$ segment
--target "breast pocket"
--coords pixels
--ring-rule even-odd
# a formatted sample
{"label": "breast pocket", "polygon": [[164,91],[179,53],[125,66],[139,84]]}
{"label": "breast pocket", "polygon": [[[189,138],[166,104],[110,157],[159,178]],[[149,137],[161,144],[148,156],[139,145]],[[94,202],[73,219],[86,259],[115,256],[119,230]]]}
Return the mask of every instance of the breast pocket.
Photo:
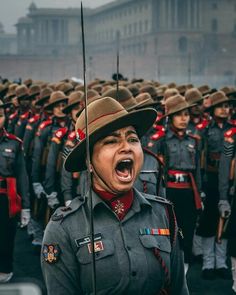
{"label": "breast pocket", "polygon": [[13,172],[14,168],[14,166],[16,155],[14,152],[10,152],[2,151],[2,158],[4,163],[2,163],[2,165],[6,170],[7,175],[9,173],[11,174]]}
{"label": "breast pocket", "polygon": [[[121,273],[120,274],[120,269],[115,251],[115,248],[113,240],[102,239],[99,243],[99,249],[100,250],[96,251],[97,247],[96,246],[95,253],[95,261],[97,281],[97,289],[102,290],[110,288],[115,285],[119,282]],[[90,246],[91,245],[87,244],[80,247],[77,253],[77,258],[80,265],[80,282],[83,290],[87,292],[84,293],[89,294],[92,290],[91,278],[92,270],[92,255],[90,252]]]}
{"label": "breast pocket", "polygon": [[178,165],[178,160],[179,158],[177,146],[176,144],[173,144],[168,146],[168,155],[167,155],[169,159],[169,167],[171,168],[176,167],[177,163]]}
{"label": "breast pocket", "polygon": [[[165,276],[164,272],[163,261],[168,270],[170,270],[170,260],[171,246],[170,242],[169,237],[165,236],[143,235],[139,237],[142,245],[143,245],[148,265],[149,273],[149,278],[154,281],[158,279],[157,276],[158,271],[162,274],[162,278],[159,279],[163,281]],[[158,255],[154,255],[154,250],[156,247]]]}

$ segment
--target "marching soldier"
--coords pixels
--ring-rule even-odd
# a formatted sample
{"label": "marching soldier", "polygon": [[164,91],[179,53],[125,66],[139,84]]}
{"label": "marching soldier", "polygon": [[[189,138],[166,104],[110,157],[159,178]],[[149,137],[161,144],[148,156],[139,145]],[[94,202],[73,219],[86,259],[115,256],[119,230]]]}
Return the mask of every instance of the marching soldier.
{"label": "marching soldier", "polygon": [[225,221],[225,229],[223,233],[218,233],[223,235],[218,238],[228,238],[228,254],[231,258],[232,274],[233,280],[233,284],[232,289],[236,294],[236,173],[235,169],[236,153],[236,127],[233,127],[224,134],[224,145],[223,150],[221,154],[219,168],[219,187],[220,199],[218,205],[219,210],[221,218]]}
{"label": "marching soldier", "polygon": [[212,120],[207,128],[204,140],[204,155],[205,153],[204,168],[203,189],[206,194],[204,205],[204,210],[201,216],[197,233],[202,236],[203,254],[202,277],[209,280],[214,279],[216,274],[225,279],[229,279],[230,277],[226,262],[226,253],[227,243],[225,239],[223,239],[221,244],[217,243],[215,238],[219,217],[218,207],[219,197],[218,183],[219,163],[220,157],[223,147],[224,133],[233,126],[228,122],[229,114],[229,100],[221,90],[210,95],[211,106],[207,109],[212,117]]}
{"label": "marching soldier", "polygon": [[44,183],[46,166],[48,159],[48,154],[49,148],[53,134],[60,128],[65,128],[68,124],[69,120],[62,111],[66,104],[68,99],[62,91],[56,91],[52,92],[50,97],[49,102],[44,108],[45,112],[51,110],[53,115],[51,119],[44,121],[40,124],[34,140],[34,146],[32,158],[32,171],[31,173],[33,189],[37,200],[36,208],[34,213],[39,222],[41,229],[37,231],[37,235],[34,239],[33,242],[36,246],[40,246],[42,238],[43,233],[43,229],[48,218],[47,219],[48,211],[46,207],[53,208],[59,205],[59,200],[55,194],[50,194],[48,195],[45,191],[43,181]]}
{"label": "marching soldier", "polygon": [[159,150],[157,150],[157,154],[164,160],[164,172],[166,192],[166,196],[174,205],[177,221],[183,236],[181,243],[181,247],[184,252],[185,266],[185,272],[187,272],[189,264],[192,260],[192,245],[198,210],[201,209],[201,199],[200,195],[201,187],[200,164],[198,141],[199,140],[192,135],[186,133],[190,117],[189,112],[190,105],[186,101],[184,97],[178,94],[167,99],[165,103],[166,112],[165,116],[168,116],[168,126],[166,131],[160,139],[159,137]]}
{"label": "marching soldier", "polygon": [[27,124],[29,118],[31,117],[32,113],[30,107],[31,103],[31,99],[29,95],[29,91],[27,87],[25,85],[21,85],[16,88],[16,94],[19,105],[19,117],[16,123],[14,131],[14,134],[21,139],[23,139],[25,131],[25,128]]}
{"label": "marching soldier", "polygon": [[[94,292],[91,284],[92,262],[92,251],[95,251],[95,276],[96,289],[99,294],[138,294],[171,294],[180,295],[189,294],[186,284],[182,257],[176,237],[176,226],[172,206],[164,199],[142,193],[132,187],[142,165],[143,154],[139,139],[151,126],[155,122],[156,112],[152,109],[143,109],[128,113],[118,102],[106,96],[93,102],[88,106],[89,134],[91,153],[92,189],[91,196],[87,195],[75,198],[68,207],[58,209],[47,226],[44,236],[41,259],[42,269],[49,295],[54,294],[90,294]],[[85,109],[77,120],[75,128],[78,142],[65,161],[65,168],[71,172],[78,172],[86,169],[85,149]],[[90,213],[93,217],[94,231],[94,248],[91,244],[89,220]],[[91,197],[93,201],[93,207],[91,213],[88,200]]]}
{"label": "marching soldier", "polygon": [[14,135],[7,133],[4,127],[5,116],[4,112],[5,106],[0,100],[0,241],[0,282],[6,282],[10,280],[13,274],[13,258],[14,242],[17,224],[17,216],[21,211],[21,225],[26,226],[29,221],[30,217],[29,200],[28,181],[23,152],[22,144],[21,140]]}

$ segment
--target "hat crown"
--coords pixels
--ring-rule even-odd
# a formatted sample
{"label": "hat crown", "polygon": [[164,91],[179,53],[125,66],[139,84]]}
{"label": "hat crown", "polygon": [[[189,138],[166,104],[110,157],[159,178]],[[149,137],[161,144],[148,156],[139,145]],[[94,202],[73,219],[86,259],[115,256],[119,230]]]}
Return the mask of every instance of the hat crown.
{"label": "hat crown", "polygon": [[84,100],[84,93],[81,91],[76,91],[72,92],[69,96],[68,102],[68,106],[75,103],[80,102],[83,100]]}
{"label": "hat crown", "polygon": [[214,106],[224,102],[230,101],[229,100],[228,98],[223,91],[218,91],[216,92],[215,92],[209,96],[209,98],[211,102],[211,106]]}
{"label": "hat crown", "polygon": [[153,97],[151,98],[155,98],[157,96],[157,92],[156,88],[152,85],[145,85],[140,88],[140,92],[147,92]]}
{"label": "hat crown", "polygon": [[53,91],[50,87],[45,87],[47,88],[42,89],[40,93],[40,97],[42,98],[47,97],[49,97]]}
{"label": "hat crown", "polygon": [[201,85],[203,86],[199,86],[198,89],[202,94],[203,95],[205,95],[209,93],[211,89],[210,88],[208,85]]}
{"label": "hat crown", "polygon": [[192,89],[188,89],[185,94],[185,98],[188,103],[191,104],[198,102],[198,101],[202,100],[202,93],[198,90],[200,89],[194,88],[190,88]]}
{"label": "hat crown", "polygon": [[54,103],[64,98],[64,99],[68,99],[67,98],[63,92],[61,91],[56,91],[52,92],[50,96],[49,103],[50,104]]}
{"label": "hat crown", "polygon": [[169,97],[179,94],[179,91],[175,88],[169,88],[165,90],[164,95],[164,100],[167,100]]}
{"label": "hat crown", "polygon": [[168,98],[165,103],[166,113],[166,115],[169,115],[177,112],[187,108],[189,107],[189,105],[183,96],[179,94],[173,96]]}
{"label": "hat crown", "polygon": [[40,92],[40,86],[38,85],[31,85],[29,89],[29,95],[39,94]]}
{"label": "hat crown", "polygon": [[[119,102],[110,97],[105,97],[100,99],[96,100],[89,104],[87,109],[88,113],[88,120],[89,134],[113,121],[116,118],[128,113],[122,106]],[[76,133],[81,129],[84,133],[85,131],[85,109],[84,109],[78,118],[76,122],[75,129]],[[76,134],[77,138],[80,135]]]}
{"label": "hat crown", "polygon": [[24,85],[20,85],[16,87],[15,91],[16,95],[18,98],[23,96],[28,95],[28,88],[23,84]]}

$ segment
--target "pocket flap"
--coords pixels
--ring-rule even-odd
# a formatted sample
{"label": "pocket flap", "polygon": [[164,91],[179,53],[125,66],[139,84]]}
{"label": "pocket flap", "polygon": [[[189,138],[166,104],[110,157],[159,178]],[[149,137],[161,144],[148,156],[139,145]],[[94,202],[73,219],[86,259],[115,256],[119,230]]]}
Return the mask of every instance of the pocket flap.
{"label": "pocket flap", "polygon": [[144,235],[141,235],[140,238],[142,245],[146,248],[157,248],[161,251],[169,253],[171,252],[171,246],[169,238],[165,236]]}

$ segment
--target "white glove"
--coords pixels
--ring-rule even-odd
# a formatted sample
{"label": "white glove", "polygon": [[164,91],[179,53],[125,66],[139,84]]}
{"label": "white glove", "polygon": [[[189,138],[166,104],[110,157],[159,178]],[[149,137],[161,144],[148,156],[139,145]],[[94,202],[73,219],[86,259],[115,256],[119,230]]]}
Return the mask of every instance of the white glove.
{"label": "white glove", "polygon": [[228,218],[230,216],[231,212],[231,207],[228,201],[226,200],[220,200],[218,204],[219,211],[222,218]]}
{"label": "white glove", "polygon": [[42,195],[43,194],[47,195],[46,194],[43,187],[41,183],[33,183],[32,186],[33,184],[33,189],[35,194],[38,199],[40,199]]}
{"label": "white glove", "polygon": [[31,215],[30,213],[30,209],[22,209],[21,212],[21,228],[22,228],[28,225],[28,224],[30,220]]}
{"label": "white glove", "polygon": [[73,200],[67,200],[65,203],[65,205],[66,207],[70,205],[72,201]]}
{"label": "white glove", "polygon": [[47,195],[47,200],[48,206],[52,209],[54,209],[60,204],[58,199],[57,196],[57,192],[53,192],[49,195]]}

